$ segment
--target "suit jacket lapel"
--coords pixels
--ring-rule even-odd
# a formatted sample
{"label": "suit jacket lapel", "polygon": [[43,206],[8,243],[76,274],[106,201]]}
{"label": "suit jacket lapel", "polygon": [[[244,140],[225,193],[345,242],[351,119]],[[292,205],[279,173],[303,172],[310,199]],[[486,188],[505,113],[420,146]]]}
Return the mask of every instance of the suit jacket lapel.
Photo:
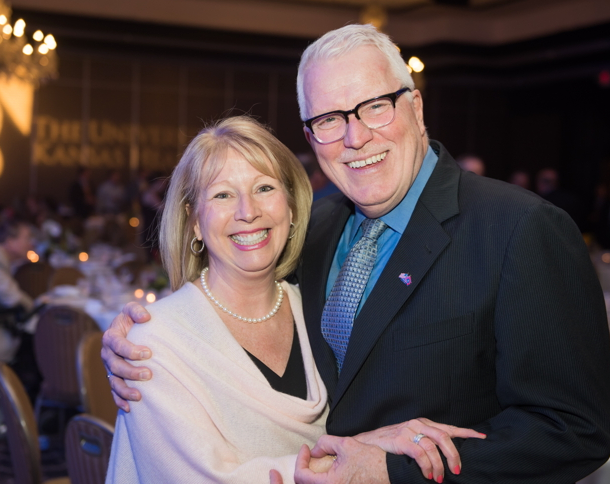
{"label": "suit jacket lapel", "polygon": [[[332,408],[337,404],[381,335],[422,280],[429,269],[451,240],[440,223],[459,213],[458,196],[459,169],[440,143],[430,142],[439,152],[439,160],[416,206],[410,221],[398,244],[369,297],[355,321],[341,375],[338,381],[332,400]],[[397,277],[403,272],[410,274],[412,282],[408,286]]]}

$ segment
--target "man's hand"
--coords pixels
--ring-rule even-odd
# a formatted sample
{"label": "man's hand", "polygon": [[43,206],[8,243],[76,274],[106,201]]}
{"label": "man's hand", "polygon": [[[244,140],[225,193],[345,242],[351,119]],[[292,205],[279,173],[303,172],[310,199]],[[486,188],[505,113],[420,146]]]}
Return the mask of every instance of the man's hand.
{"label": "man's hand", "polygon": [[[398,455],[407,455],[413,458],[421,469],[424,476],[429,479],[433,477],[436,482],[442,482],[444,475],[444,468],[439,449],[447,459],[447,464],[452,473],[457,474],[461,472],[462,464],[459,454],[451,438],[474,438],[485,439],[486,435],[473,430],[437,423],[425,418],[419,418],[356,435],[354,438],[361,442],[372,445],[377,445],[386,452]],[[419,434],[425,435],[416,444],[413,440]]]}
{"label": "man's hand", "polygon": [[129,413],[129,404],[126,400],[137,401],[141,399],[140,391],[128,387],[122,379],[137,380],[149,380],[152,376],[151,370],[144,367],[134,367],[123,359],[137,360],[148,359],[152,354],[148,347],[134,345],[125,338],[134,323],[144,323],[150,320],[150,314],[141,305],[132,302],[127,304],[119,315],[115,317],[110,326],[103,336],[103,344],[101,355],[108,373],[112,374],[109,379],[115,404],[125,411]]}
{"label": "man's hand", "polygon": [[[364,444],[351,437],[337,437],[326,435],[321,437],[310,452],[308,445],[303,445],[297,457],[295,473],[295,483],[300,484],[337,484],[349,482],[351,484],[389,484],[386,461],[386,453],[377,446]],[[323,473],[316,473],[309,468],[311,456],[321,458],[328,455],[336,456],[334,463],[328,471]]]}

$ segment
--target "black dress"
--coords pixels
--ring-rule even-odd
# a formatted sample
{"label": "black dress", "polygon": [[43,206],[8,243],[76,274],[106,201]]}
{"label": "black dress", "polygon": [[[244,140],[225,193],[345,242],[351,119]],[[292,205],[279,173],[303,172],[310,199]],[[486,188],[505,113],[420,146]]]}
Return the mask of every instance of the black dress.
{"label": "black dress", "polygon": [[307,398],[307,386],[303,360],[297,330],[295,324],[293,335],[292,347],[288,362],[283,376],[278,375],[261,361],[249,352],[245,350],[252,360],[257,366],[269,382],[272,388],[277,391],[306,400]]}

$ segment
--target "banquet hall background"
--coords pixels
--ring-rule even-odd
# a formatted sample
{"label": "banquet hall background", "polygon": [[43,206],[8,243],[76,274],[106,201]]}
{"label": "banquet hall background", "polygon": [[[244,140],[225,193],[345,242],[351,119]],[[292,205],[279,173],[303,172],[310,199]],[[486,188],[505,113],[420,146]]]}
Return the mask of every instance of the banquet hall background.
{"label": "banquet hall background", "polygon": [[[30,394],[36,419],[34,435],[42,454],[33,454],[45,477],[66,476],[70,448],[68,419],[84,410],[108,423],[117,411],[109,397],[106,374],[98,358],[101,333],[127,301],[150,302],[169,293],[168,280],[161,266],[151,231],[170,174],[189,141],[207,124],[221,117],[249,113],[264,123],[303,161],[315,189],[327,182],[314,165],[299,116],[295,82],[301,52],[324,32],[353,22],[371,22],[390,35],[413,70],[414,83],[423,93],[425,122],[430,138],[441,141],[455,157],[473,155],[484,161],[485,176],[509,181],[517,171],[529,179],[529,188],[544,196],[535,180],[558,181],[555,203],[562,203],[577,222],[589,247],[610,310],[610,3],[606,0],[169,0],[13,0],[10,6],[0,0],[0,30],[3,12],[10,12],[10,25],[24,18],[26,38],[40,31],[56,40],[57,71],[46,69],[46,78],[23,79],[8,52],[16,34],[0,32],[0,223],[15,215],[32,222],[34,242],[27,266],[41,268],[29,295],[63,308],[54,318],[62,324],[72,321],[81,328],[66,351],[67,338],[57,343],[58,353],[47,355],[53,361],[67,354],[74,394],[60,402]],[[0,484],[18,482],[10,453],[10,422],[0,425]],[[100,450],[96,458],[108,458],[103,441],[113,434],[103,424],[91,441],[82,438],[87,421],[74,425],[73,434]],[[84,211],[73,191],[81,184],[88,186],[92,204]],[[88,367],[99,390],[99,408],[82,374]],[[116,187],[120,195],[116,207],[106,203]],[[23,67],[32,67],[34,60],[23,57]],[[85,343],[85,334],[93,331],[97,336]],[[0,388],[7,377],[0,372]],[[0,411],[5,403],[0,390]],[[24,286],[33,279],[23,276]],[[96,355],[89,364],[86,355]]]}
{"label": "banquet hall background", "polygon": [[[0,140],[5,165],[0,176],[0,203],[4,205],[27,193],[65,203],[78,166],[91,167],[94,185],[101,183],[109,169],[119,169],[126,184],[140,168],[165,172],[172,169],[189,139],[208,121],[230,113],[249,112],[268,124],[295,153],[308,150],[298,114],[294,84],[296,69],[303,48],[325,30],[361,19],[363,2],[226,2],[221,12],[217,2],[182,2],[192,9],[179,17],[181,2],[126,2],[124,8],[117,5],[86,9],[77,2],[21,0],[13,3],[13,19],[23,18],[34,28],[53,33],[58,42],[59,77],[36,90],[32,106],[32,130],[23,134],[5,114]],[[386,31],[395,38],[405,57],[418,56],[426,67],[414,80],[424,92],[425,120],[431,137],[442,141],[453,154],[475,153],[486,162],[488,176],[505,179],[516,169],[526,169],[532,177],[543,167],[557,168],[565,185],[593,208],[595,187],[610,153],[610,142],[605,134],[610,130],[609,47],[610,7],[602,0],[548,2],[547,0],[481,2],[394,2],[399,7],[387,10]],[[233,12],[233,25],[220,29],[226,12]]]}

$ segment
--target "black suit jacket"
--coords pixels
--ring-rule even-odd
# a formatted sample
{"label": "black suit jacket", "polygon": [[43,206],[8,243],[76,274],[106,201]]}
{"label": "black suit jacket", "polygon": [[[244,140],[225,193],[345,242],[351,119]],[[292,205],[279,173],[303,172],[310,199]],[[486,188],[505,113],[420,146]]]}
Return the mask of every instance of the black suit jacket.
{"label": "black suit jacket", "polygon": [[[350,435],[418,417],[479,430],[489,435],[486,440],[470,439],[456,441],[464,467],[459,477],[447,472],[445,482],[478,483],[572,483],[600,466],[610,454],[610,341],[602,292],[578,230],[566,213],[529,192],[505,183],[461,171],[440,143],[430,142],[440,158],[416,206],[408,226],[354,324],[341,376],[337,378],[334,354],[321,335],[320,324],[325,298],[325,287],[332,259],[345,224],[355,207],[343,195],[332,196],[314,205],[310,227],[298,274],[309,335],[317,365],[330,393],[330,408],[326,430],[333,435]],[[387,455],[391,483],[426,482],[415,462],[404,456]],[[409,273],[412,281],[408,286],[398,278],[401,273]]]}

